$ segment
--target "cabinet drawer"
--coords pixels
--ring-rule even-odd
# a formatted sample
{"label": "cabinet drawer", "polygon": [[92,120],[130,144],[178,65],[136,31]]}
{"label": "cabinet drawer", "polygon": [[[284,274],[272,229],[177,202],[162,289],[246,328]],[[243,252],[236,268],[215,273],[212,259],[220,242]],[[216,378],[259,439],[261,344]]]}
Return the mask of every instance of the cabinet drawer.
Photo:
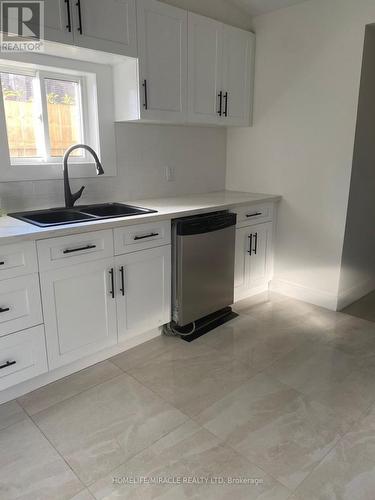
{"label": "cabinet drawer", "polygon": [[0,246],[0,280],[6,279],[18,276],[37,272],[37,261],[35,243],[31,241],[29,242],[24,242],[8,245]]}
{"label": "cabinet drawer", "polygon": [[99,231],[79,234],[38,241],[37,244],[40,270],[42,271],[59,268],[75,264],[92,261],[99,259],[113,256],[113,235],[112,230]]}
{"label": "cabinet drawer", "polygon": [[273,215],[273,203],[264,203],[262,204],[255,204],[247,206],[239,207],[234,211],[237,215],[237,227],[243,227],[248,225],[257,224],[264,222],[272,221]]}
{"label": "cabinet drawer", "polygon": [[42,317],[40,293],[38,274],[34,274],[1,281],[0,284],[0,337],[39,324],[43,322]]}
{"label": "cabinet drawer", "polygon": [[38,326],[1,338],[0,339],[0,391],[48,371],[45,343],[44,326]]}
{"label": "cabinet drawer", "polygon": [[171,243],[171,221],[163,221],[153,223],[134,225],[122,228],[115,229],[114,233],[115,251],[115,255],[119,255],[164,245]]}

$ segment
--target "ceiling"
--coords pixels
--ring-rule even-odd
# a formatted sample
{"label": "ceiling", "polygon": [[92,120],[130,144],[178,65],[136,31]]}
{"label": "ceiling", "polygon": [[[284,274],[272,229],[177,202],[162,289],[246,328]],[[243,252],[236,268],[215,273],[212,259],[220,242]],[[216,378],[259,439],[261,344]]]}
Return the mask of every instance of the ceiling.
{"label": "ceiling", "polygon": [[230,0],[230,2],[247,11],[250,15],[254,16],[266,13],[275,10],[297,4],[307,0]]}

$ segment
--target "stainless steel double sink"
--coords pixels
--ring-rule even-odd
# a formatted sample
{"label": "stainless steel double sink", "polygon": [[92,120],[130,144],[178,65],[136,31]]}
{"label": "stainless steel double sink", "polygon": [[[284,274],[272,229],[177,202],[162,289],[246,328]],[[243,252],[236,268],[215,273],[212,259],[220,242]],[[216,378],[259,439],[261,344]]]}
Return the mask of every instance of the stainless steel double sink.
{"label": "stainless steel double sink", "polygon": [[32,224],[41,227],[45,227],[54,226],[99,220],[112,218],[134,216],[151,213],[155,213],[158,211],[119,203],[106,203],[100,204],[72,207],[74,208],[55,208],[44,210],[21,212],[8,214],[9,216]]}

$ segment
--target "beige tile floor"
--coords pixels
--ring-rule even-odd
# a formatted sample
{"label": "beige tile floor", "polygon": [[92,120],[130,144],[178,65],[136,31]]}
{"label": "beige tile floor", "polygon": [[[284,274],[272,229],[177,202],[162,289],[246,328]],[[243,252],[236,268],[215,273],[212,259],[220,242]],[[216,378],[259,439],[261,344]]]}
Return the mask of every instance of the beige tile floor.
{"label": "beige tile floor", "polygon": [[[375,500],[375,323],[340,313],[335,313],[280,296],[264,294],[237,304],[238,318],[190,344],[175,338],[160,337],[109,360],[77,373],[0,407],[0,499],[61,500],[115,499],[328,500]],[[141,478],[163,478],[162,484],[153,484]]]}

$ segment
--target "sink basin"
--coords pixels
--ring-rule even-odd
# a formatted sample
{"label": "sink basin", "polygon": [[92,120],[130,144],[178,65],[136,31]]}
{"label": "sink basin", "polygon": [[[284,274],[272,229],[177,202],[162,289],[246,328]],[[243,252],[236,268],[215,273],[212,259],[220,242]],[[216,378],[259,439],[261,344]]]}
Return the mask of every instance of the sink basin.
{"label": "sink basin", "polygon": [[87,214],[102,218],[121,217],[137,215],[153,212],[156,212],[151,210],[143,208],[126,205],[118,203],[109,203],[111,204],[106,204],[90,206],[86,207],[77,207],[81,212]]}
{"label": "sink basin", "polygon": [[117,203],[108,203],[106,204],[91,205],[85,206],[80,206],[69,209],[59,208],[45,210],[13,213],[9,214],[9,216],[32,224],[41,227],[46,227],[92,221],[111,218],[133,216],[150,213],[155,213],[156,211],[145,208]]}

